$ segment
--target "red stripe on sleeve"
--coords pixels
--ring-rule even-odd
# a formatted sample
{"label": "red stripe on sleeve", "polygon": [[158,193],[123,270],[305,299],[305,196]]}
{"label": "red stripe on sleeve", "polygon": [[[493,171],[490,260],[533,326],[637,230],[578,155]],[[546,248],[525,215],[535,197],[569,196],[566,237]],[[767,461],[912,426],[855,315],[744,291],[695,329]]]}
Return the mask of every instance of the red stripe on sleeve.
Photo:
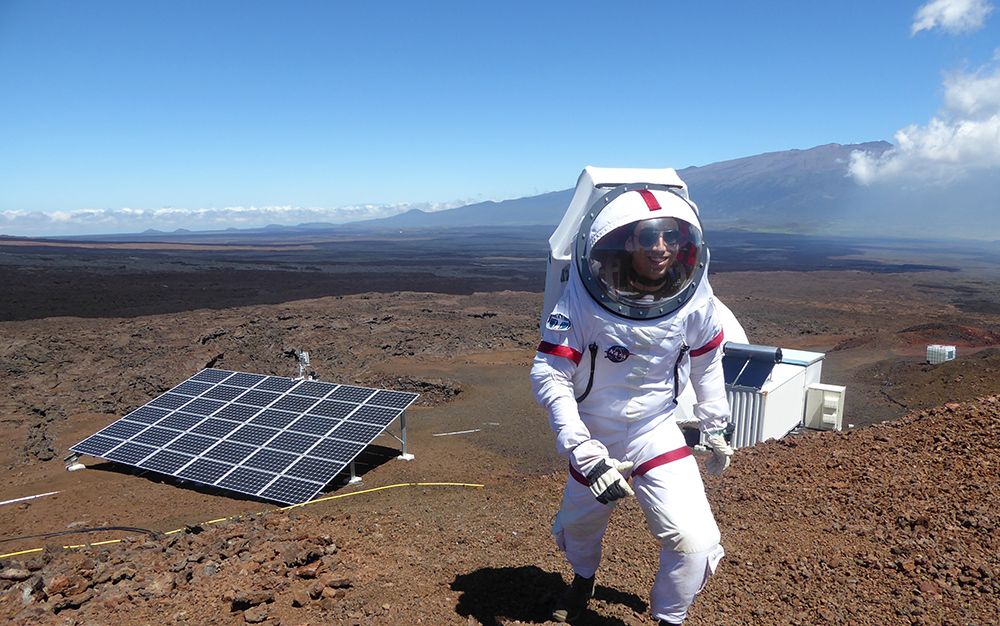
{"label": "red stripe on sleeve", "polygon": [[571,360],[578,366],[582,357],[582,353],[568,346],[558,345],[543,341],[538,346],[537,351],[543,353],[563,357]]}
{"label": "red stripe on sleeve", "polygon": [[650,211],[658,210],[662,208],[655,197],[651,191],[647,190],[638,190],[638,193],[641,195]]}
{"label": "red stripe on sleeve", "polygon": [[717,335],[710,341],[702,347],[692,350],[690,354],[691,357],[696,357],[709,352],[721,345],[724,339],[724,333],[721,328]]}

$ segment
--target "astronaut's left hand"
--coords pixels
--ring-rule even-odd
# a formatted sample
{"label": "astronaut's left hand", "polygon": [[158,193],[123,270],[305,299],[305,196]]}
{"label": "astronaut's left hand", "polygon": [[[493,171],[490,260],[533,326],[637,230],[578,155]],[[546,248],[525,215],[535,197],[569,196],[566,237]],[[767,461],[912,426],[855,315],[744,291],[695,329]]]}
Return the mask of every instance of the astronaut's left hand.
{"label": "astronaut's left hand", "polygon": [[715,475],[721,475],[725,469],[729,467],[734,450],[726,441],[722,431],[711,433],[706,435],[706,443],[712,454],[706,463],[706,469],[711,473]]}
{"label": "astronaut's left hand", "polygon": [[635,494],[623,475],[633,468],[633,462],[627,461],[623,462],[610,458],[604,458],[597,463],[587,476],[591,491],[597,500],[603,504],[608,504],[614,501]]}

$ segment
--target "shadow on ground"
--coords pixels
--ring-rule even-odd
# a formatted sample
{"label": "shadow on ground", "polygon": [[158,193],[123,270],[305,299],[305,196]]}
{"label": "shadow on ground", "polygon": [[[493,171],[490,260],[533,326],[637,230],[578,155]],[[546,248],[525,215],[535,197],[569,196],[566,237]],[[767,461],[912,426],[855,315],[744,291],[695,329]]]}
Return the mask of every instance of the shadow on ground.
{"label": "shadow on ground", "polygon": [[[482,568],[469,573],[457,575],[451,585],[451,590],[462,592],[455,610],[460,616],[471,616],[484,626],[498,626],[509,620],[532,623],[551,622],[551,613],[557,599],[567,586],[559,573],[545,571],[535,566]],[[595,600],[624,605],[638,613],[646,612],[647,606],[643,600],[634,595],[598,585],[595,590]],[[588,609],[574,624],[582,626],[625,626],[620,619],[601,616]]]}

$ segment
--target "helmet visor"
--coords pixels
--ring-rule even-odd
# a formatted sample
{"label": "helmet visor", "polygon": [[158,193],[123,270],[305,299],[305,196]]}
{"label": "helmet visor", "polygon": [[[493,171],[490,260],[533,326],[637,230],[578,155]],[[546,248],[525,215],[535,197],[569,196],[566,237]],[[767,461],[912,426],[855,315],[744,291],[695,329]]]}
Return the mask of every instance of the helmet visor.
{"label": "helmet visor", "polygon": [[631,308],[650,309],[661,307],[687,288],[695,278],[703,242],[700,230],[693,224],[674,217],[659,217],[633,222],[612,230],[593,244],[588,261],[591,276],[604,294],[611,301]]}

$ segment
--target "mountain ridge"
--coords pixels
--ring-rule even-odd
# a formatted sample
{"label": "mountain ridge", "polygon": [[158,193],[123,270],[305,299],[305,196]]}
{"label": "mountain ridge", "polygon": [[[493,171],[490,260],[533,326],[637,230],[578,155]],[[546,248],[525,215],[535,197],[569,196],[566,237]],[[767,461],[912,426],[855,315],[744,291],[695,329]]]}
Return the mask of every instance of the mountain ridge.
{"label": "mountain ridge", "polygon": [[[803,227],[789,230],[821,230],[825,218],[844,201],[857,184],[848,178],[847,166],[852,152],[858,150],[880,155],[893,146],[887,142],[877,141],[846,145],[831,143],[807,149],[777,151],[680,169],[677,174],[687,183],[692,198],[703,211],[703,218],[712,228],[787,228],[798,223]],[[514,225],[557,225],[575,190],[570,188],[538,195],[495,202],[489,201],[436,212],[426,212],[415,209],[396,216],[349,223],[341,226],[347,229],[378,227],[406,227]]]}
{"label": "mountain ridge", "polygon": [[[809,148],[770,152],[680,169],[677,174],[687,183],[692,200],[698,204],[706,231],[749,231],[807,235],[931,239],[942,238],[986,241],[1000,239],[1000,220],[991,219],[1000,187],[988,177],[981,176],[943,186],[881,183],[863,186],[848,174],[852,152],[860,151],[879,157],[894,147],[884,140],[850,144],[829,143]],[[369,231],[389,236],[407,231],[471,227],[553,227],[559,223],[574,193],[573,187],[535,195],[499,201],[490,200],[439,211],[410,210],[393,216],[338,224],[314,222],[285,226],[193,232],[185,231],[51,238],[99,241],[193,239],[232,237],[243,239],[346,236],[353,237]],[[942,220],[942,208],[948,217]]]}

